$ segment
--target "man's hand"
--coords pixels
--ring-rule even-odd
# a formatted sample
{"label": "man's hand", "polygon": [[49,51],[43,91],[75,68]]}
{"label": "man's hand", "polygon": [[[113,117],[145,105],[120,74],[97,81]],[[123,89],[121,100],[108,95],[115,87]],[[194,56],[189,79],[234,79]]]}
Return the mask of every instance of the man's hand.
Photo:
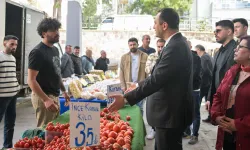
{"label": "man's hand", "polygon": [[114,95],[110,96],[110,98],[114,98],[114,102],[108,107],[109,111],[112,112],[116,111],[122,108],[123,106],[124,108],[125,103],[123,95],[119,94],[118,95]]}
{"label": "man's hand", "polygon": [[47,109],[52,112],[54,112],[58,111],[58,107],[54,102],[52,99],[48,98],[48,99],[44,101],[44,104],[46,108]]}
{"label": "man's hand", "polygon": [[125,93],[125,94],[135,89],[136,89],[136,84],[132,82],[128,82],[126,83],[128,88],[124,93]]}
{"label": "man's hand", "polygon": [[65,106],[69,106],[70,98],[67,93],[68,92],[63,92],[63,96],[65,99],[65,103],[64,104]]}
{"label": "man's hand", "polygon": [[207,111],[210,111],[210,101],[206,101],[205,106]]}

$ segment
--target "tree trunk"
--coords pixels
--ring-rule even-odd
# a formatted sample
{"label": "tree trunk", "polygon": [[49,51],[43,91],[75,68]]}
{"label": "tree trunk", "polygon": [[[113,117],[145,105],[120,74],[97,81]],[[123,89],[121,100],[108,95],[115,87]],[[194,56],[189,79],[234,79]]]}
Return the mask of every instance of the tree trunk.
{"label": "tree trunk", "polygon": [[61,23],[61,6],[62,0],[58,0],[57,3],[58,3],[57,6],[58,6],[57,9],[57,18]]}
{"label": "tree trunk", "polygon": [[57,18],[57,1],[59,0],[54,0],[53,11],[53,18]]}

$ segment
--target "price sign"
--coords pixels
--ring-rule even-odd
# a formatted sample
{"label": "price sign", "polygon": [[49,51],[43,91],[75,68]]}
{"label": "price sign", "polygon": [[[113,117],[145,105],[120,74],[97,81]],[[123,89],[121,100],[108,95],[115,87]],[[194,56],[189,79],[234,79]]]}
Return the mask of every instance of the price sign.
{"label": "price sign", "polygon": [[100,143],[100,105],[99,103],[79,102],[70,102],[70,146],[71,148],[89,146],[99,145]]}
{"label": "price sign", "polygon": [[114,100],[115,99],[108,97],[115,94],[122,94],[123,93],[121,88],[121,84],[111,84],[113,85],[108,85],[107,88],[107,96],[108,94],[107,106],[111,106],[109,105],[112,104]]}
{"label": "price sign", "polygon": [[81,82],[83,86],[87,86],[88,84],[88,83],[85,79],[81,78],[80,81]]}

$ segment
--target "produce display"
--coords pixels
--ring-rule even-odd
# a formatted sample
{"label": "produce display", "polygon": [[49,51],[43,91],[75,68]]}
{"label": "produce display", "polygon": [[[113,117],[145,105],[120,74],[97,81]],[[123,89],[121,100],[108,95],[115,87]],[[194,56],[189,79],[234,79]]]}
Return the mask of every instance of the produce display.
{"label": "produce display", "polygon": [[27,137],[21,140],[20,140],[14,144],[14,148],[17,150],[31,150],[29,149],[36,150],[43,150],[45,145],[45,140],[41,140],[43,139],[36,137],[38,136],[33,137],[35,138],[29,139]]}
{"label": "produce display", "polygon": [[[58,123],[58,122],[54,124],[51,122],[48,123],[45,129],[46,134],[45,135],[45,140],[35,137],[31,139],[25,138],[15,143],[14,148],[18,149],[19,148],[26,148],[28,150],[131,150],[131,143],[133,137],[134,131],[128,122],[121,120],[120,114],[118,112],[110,113],[106,107],[100,113],[100,145],[96,146],[87,147],[81,148],[70,148],[69,144],[70,136],[70,132],[69,123],[63,124]],[[126,120],[131,120],[130,116],[126,116]]]}

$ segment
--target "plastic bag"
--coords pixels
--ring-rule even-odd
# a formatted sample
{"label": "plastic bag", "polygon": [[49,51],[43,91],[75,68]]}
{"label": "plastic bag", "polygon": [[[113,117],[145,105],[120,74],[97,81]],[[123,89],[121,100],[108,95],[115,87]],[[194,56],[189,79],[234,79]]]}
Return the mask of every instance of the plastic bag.
{"label": "plastic bag", "polygon": [[86,91],[84,91],[83,93],[82,91],[81,97],[82,99],[89,100],[94,99],[94,97],[90,92]]}
{"label": "plastic bag", "polygon": [[106,95],[102,92],[96,92],[92,95],[95,95],[93,96],[100,100],[105,100],[106,99]]}
{"label": "plastic bag", "polygon": [[82,88],[79,88],[79,84],[78,84],[77,80],[72,80],[69,85],[70,92],[75,99],[81,98]]}

